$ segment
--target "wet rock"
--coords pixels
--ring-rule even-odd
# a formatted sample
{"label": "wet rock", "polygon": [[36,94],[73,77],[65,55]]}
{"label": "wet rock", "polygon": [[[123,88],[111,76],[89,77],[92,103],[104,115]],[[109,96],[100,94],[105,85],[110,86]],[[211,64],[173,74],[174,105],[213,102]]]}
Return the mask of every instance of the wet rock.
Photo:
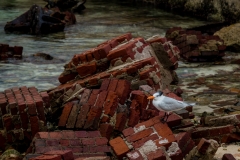
{"label": "wet rock", "polygon": [[219,59],[225,55],[224,51],[225,51],[226,47],[224,44],[223,40],[222,40],[217,36],[212,36],[204,35],[199,31],[189,30],[185,30],[179,27],[173,27],[175,28],[170,28],[166,33],[166,38],[169,40],[173,41],[173,44],[177,46],[179,48],[180,52],[180,56],[189,61],[211,61]]}
{"label": "wet rock", "polygon": [[33,5],[29,10],[12,21],[8,22],[7,23],[4,28],[5,32],[7,33],[18,32],[16,33],[35,34],[46,34],[56,32],[63,31],[64,28],[66,24],[74,24],[76,21],[74,14],[68,11],[64,12],[60,12],[58,8],[49,9],[45,8],[43,8],[37,5]]}
{"label": "wet rock", "polygon": [[227,27],[225,27],[218,31],[213,34],[219,36],[223,41],[224,39],[224,42],[228,49],[230,50],[239,52],[240,50],[239,37],[237,33],[238,33],[240,29],[239,28],[240,24],[239,23],[233,24]]}
{"label": "wet rock", "polygon": [[54,58],[50,55],[45,53],[35,53],[37,54],[33,54],[33,56],[38,57],[40,57],[46,60],[51,60]]}

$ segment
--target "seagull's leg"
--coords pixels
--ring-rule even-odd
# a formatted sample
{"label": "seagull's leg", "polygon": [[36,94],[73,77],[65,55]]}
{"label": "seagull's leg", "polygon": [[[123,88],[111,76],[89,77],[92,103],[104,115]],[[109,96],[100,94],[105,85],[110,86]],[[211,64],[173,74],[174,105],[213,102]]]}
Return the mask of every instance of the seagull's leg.
{"label": "seagull's leg", "polygon": [[165,117],[167,117],[165,121],[167,121],[168,118],[172,113],[167,112],[167,116]]}
{"label": "seagull's leg", "polygon": [[167,115],[165,111],[165,113],[164,115],[161,119],[161,122],[163,123],[167,122],[164,120]]}

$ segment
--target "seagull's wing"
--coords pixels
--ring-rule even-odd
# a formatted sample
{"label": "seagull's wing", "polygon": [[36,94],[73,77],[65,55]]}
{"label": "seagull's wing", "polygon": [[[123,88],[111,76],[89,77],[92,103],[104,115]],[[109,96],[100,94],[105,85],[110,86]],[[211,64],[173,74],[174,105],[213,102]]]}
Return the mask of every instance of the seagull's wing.
{"label": "seagull's wing", "polygon": [[186,107],[187,106],[184,102],[180,101],[177,100],[169,97],[164,96],[164,97],[161,102],[161,104],[160,104],[162,109],[166,111],[174,111],[179,110]]}

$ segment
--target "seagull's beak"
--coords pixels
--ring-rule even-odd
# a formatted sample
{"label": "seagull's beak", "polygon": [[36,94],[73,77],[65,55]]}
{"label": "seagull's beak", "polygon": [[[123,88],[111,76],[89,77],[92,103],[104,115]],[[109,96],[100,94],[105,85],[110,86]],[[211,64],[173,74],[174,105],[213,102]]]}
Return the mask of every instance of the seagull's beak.
{"label": "seagull's beak", "polygon": [[146,98],[150,100],[156,98],[153,96],[148,96],[150,97]]}

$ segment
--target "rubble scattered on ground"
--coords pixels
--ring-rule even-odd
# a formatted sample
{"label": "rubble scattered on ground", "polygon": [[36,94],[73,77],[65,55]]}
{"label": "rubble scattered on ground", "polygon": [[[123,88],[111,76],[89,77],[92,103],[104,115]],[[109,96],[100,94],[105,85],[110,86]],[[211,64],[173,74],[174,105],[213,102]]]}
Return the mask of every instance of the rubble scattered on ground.
{"label": "rubble scattered on ground", "polygon": [[[200,116],[193,113],[193,107],[191,106],[171,114],[165,124],[160,121],[164,113],[157,110],[147,98],[158,90],[162,90],[166,96],[180,100],[182,95],[186,91],[179,88],[171,90],[170,86],[178,81],[175,71],[178,66],[178,60],[181,53],[177,46],[163,37],[155,36],[146,40],[140,37],[134,38],[128,33],[105,42],[94,48],[80,54],[76,54],[69,63],[65,65],[65,70],[59,77],[60,85],[45,92],[38,92],[35,87],[15,87],[0,93],[0,110],[1,116],[0,131],[1,150],[5,151],[9,146],[24,154],[24,158],[33,160],[48,159],[80,160],[89,159],[136,159],[143,160],[166,159],[178,160],[183,159],[213,159],[218,149],[223,144],[239,141],[240,113],[222,112],[218,110],[221,116],[204,114]],[[237,104],[238,100],[232,99],[225,101],[212,101],[213,105],[220,106],[226,104]],[[193,86],[205,83],[206,79],[198,78]],[[208,88],[217,89],[216,85],[208,84]],[[224,154],[223,159],[231,158],[231,154]],[[190,38],[195,35],[191,32]]]}

